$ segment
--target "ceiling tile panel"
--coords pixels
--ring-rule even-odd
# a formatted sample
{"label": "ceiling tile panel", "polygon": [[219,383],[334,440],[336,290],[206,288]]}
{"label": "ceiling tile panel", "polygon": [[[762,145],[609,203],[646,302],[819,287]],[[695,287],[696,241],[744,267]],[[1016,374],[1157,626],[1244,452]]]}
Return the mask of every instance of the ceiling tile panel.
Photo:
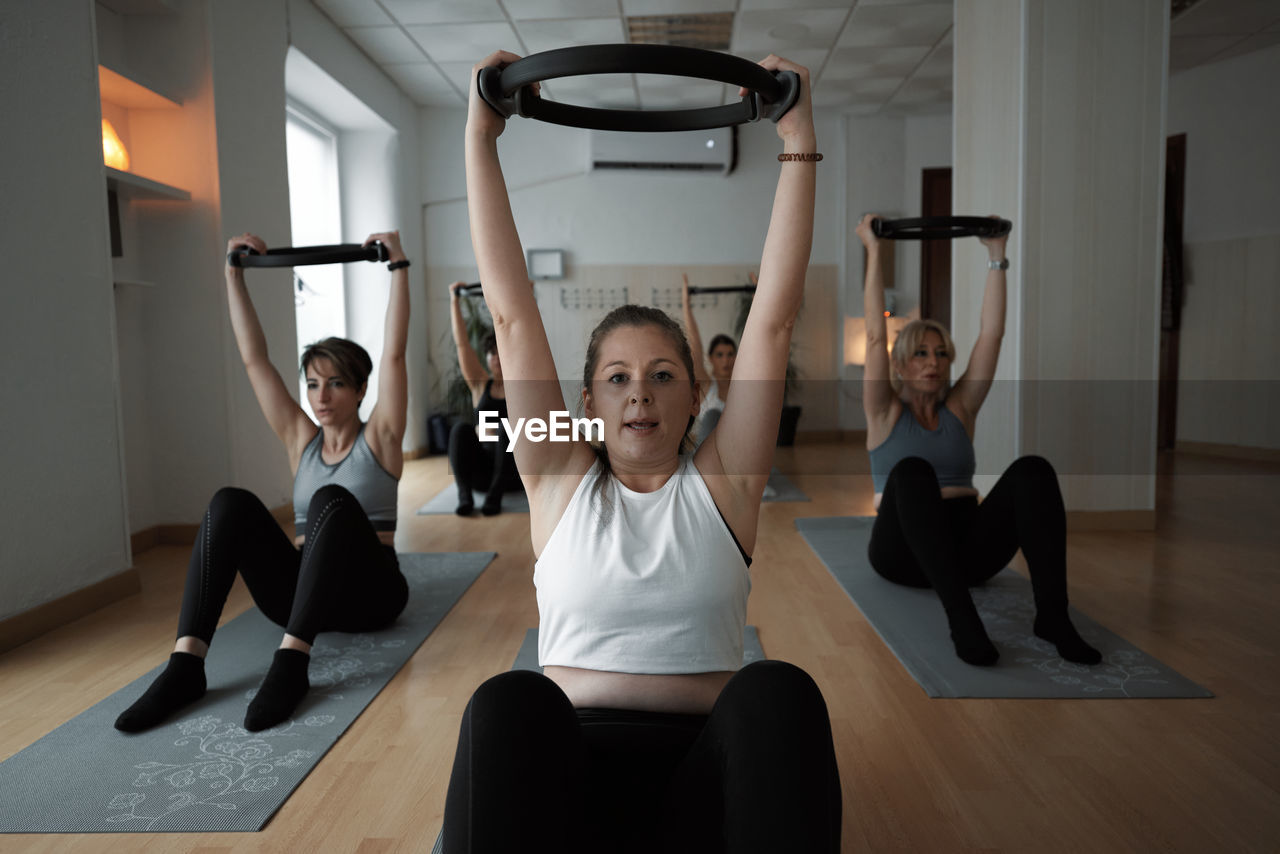
{"label": "ceiling tile panel", "polygon": [[839,42],[839,47],[895,45],[904,46],[933,46],[952,26],[953,10],[950,4],[921,4],[911,5],[857,7]]}
{"label": "ceiling tile panel", "polygon": [[634,109],[637,105],[635,89],[631,74],[618,74],[587,77],[562,78],[549,82],[546,87],[546,95],[552,100],[563,103],[585,106]]}
{"label": "ceiling tile panel", "polygon": [[1175,36],[1170,39],[1170,72],[1181,71],[1210,61],[1212,57],[1241,41],[1240,36]]}
{"label": "ceiling tile panel", "polygon": [[690,14],[708,12],[734,12],[737,7],[736,0],[622,0],[623,15]]}
{"label": "ceiling tile panel", "polygon": [[504,0],[504,5],[511,18],[516,20],[545,19],[597,18],[618,16],[618,6],[616,0]]}
{"label": "ceiling tile panel", "polygon": [[742,12],[737,14],[731,51],[743,56],[777,54],[785,56],[797,48],[830,48],[847,16],[847,9],[804,9],[793,11],[758,11]]}
{"label": "ceiling tile panel", "polygon": [[403,25],[505,21],[506,17],[497,0],[379,0],[393,17]]}
{"label": "ceiling tile panel", "polygon": [[897,76],[901,79],[912,73],[929,53],[929,48],[920,46],[902,47],[863,47],[838,48],[834,50],[822,74],[822,81],[843,81],[869,77]]}
{"label": "ceiling tile panel", "polygon": [[793,10],[822,8],[837,9],[847,12],[852,3],[843,3],[838,0],[742,0],[739,8],[741,12],[765,10],[769,11],[789,13]]}
{"label": "ceiling tile panel", "polygon": [[637,75],[637,83],[641,103],[644,109],[679,109],[716,106],[720,106],[724,85],[711,81],[686,81],[674,85],[669,82],[664,82],[663,78],[650,75]]}
{"label": "ceiling tile panel", "polygon": [[553,49],[578,45],[625,43],[626,39],[620,19],[616,17],[554,21],[518,21],[516,27],[530,54]]}
{"label": "ceiling tile panel", "polygon": [[393,25],[392,21],[375,0],[314,0],[316,6],[336,24],[340,27],[374,26]]}
{"label": "ceiling tile panel", "polygon": [[1280,18],[1280,4],[1273,0],[1203,0],[1172,23],[1171,32],[1174,36],[1249,35],[1276,23]]}
{"label": "ceiling tile panel", "polygon": [[1260,50],[1280,44],[1280,32],[1267,32],[1263,31],[1248,37],[1213,56],[1211,61],[1215,62]]}
{"label": "ceiling tile panel", "polygon": [[464,62],[472,65],[496,50],[503,49],[518,53],[522,50],[516,34],[508,23],[489,23],[428,25],[416,25],[407,27],[410,34],[436,62]]}
{"label": "ceiling tile panel", "polygon": [[424,61],[424,55],[401,28],[393,26],[385,27],[353,27],[345,30],[349,37],[379,64],[406,63]]}
{"label": "ceiling tile panel", "polygon": [[439,67],[444,76],[451,80],[457,88],[464,92],[469,92],[471,75],[475,62],[439,62]]}
{"label": "ceiling tile panel", "polygon": [[415,102],[427,106],[465,106],[465,101],[430,63],[410,63],[386,65],[382,67],[402,90],[408,94]]}
{"label": "ceiling tile panel", "polygon": [[[789,60],[807,68],[814,74],[826,62],[831,52],[825,48],[792,48],[786,50],[782,55]],[[738,55],[753,62],[762,61],[770,52],[762,49],[756,51]]]}

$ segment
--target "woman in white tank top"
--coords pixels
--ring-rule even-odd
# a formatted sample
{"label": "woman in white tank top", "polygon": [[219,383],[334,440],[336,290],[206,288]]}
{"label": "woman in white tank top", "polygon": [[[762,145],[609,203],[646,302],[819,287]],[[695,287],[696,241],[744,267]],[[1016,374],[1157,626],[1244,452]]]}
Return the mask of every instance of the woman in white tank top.
{"label": "woman in white tank top", "polygon": [[[756,543],[759,506],[774,454],[791,331],[801,300],[812,238],[816,159],[795,156],[782,164],[753,308],[721,420],[692,457],[682,456],[700,403],[692,355],[678,324],[658,310],[629,305],[613,311],[590,336],[581,394],[584,413],[604,426],[602,443],[516,440],[516,461],[530,501],[545,673],[504,673],[479,686],[465,712],[445,812],[444,851],[630,851],[634,845],[667,851],[839,851],[841,795],[825,702],[813,680],[793,665],[771,660],[740,667],[749,556]],[[498,51],[475,67],[465,141],[468,200],[474,250],[505,365],[510,417],[548,420],[564,406],[555,364],[533,294],[496,149],[506,121],[479,98],[473,82],[481,68],[515,62],[516,55]],[[809,155],[816,151],[807,70],[772,55],[761,66],[798,72],[803,83],[797,104],[776,123],[786,154]]]}

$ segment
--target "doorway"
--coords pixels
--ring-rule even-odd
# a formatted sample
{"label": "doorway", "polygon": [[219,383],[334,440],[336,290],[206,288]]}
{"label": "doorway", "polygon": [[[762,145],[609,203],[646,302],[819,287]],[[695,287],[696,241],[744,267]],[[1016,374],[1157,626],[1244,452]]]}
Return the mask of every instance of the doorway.
{"label": "doorway", "polygon": [[1186,153],[1186,134],[1179,134],[1166,139],[1165,199],[1162,272],[1160,349],[1159,362],[1157,433],[1157,450],[1173,450],[1176,445],[1177,390],[1179,374],[1179,341],[1184,282],[1183,249],[1183,215]]}
{"label": "doorway", "polygon": [[[921,264],[920,303],[921,317],[938,321],[950,330],[951,324],[951,252],[950,240],[926,240],[921,242]],[[946,216],[951,215],[952,181],[952,169],[948,167],[922,169],[922,196],[921,217]]]}

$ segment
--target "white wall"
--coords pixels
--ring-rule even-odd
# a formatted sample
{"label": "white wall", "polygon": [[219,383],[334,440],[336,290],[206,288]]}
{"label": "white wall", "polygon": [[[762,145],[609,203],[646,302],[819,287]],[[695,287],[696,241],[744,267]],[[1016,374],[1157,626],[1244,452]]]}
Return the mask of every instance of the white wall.
{"label": "white wall", "polygon": [[1187,172],[1185,189],[1184,240],[1190,243],[1204,243],[1216,240],[1280,234],[1280,205],[1276,205],[1276,189],[1280,184],[1280,86],[1280,45],[1264,50],[1190,69],[1169,77],[1168,135],[1187,133]]}
{"label": "white wall", "polygon": [[1168,134],[1187,134],[1184,216],[1185,299],[1182,312],[1177,425],[1178,440],[1280,449],[1280,337],[1275,334],[1276,319],[1280,314],[1280,205],[1276,205],[1276,188],[1280,186],[1280,87],[1280,46],[1180,72],[1170,78]]}
{"label": "white wall", "polygon": [[[566,248],[570,264],[735,263],[760,256],[778,174],[776,155],[782,148],[772,122],[739,126],[737,168],[730,176],[659,172],[588,172],[588,132],[519,118],[509,121],[498,147],[523,245]],[[432,265],[473,264],[466,212],[462,141],[466,115],[462,110],[430,109],[423,111],[423,196],[427,209],[428,254]],[[839,194],[829,175],[820,172],[815,237],[810,263],[829,264],[837,261],[839,234],[832,221]],[[829,157],[818,169],[839,165],[840,126],[835,119],[817,122],[819,147]]]}
{"label": "white wall", "polygon": [[114,314],[104,170],[102,161],[92,4],[82,0],[27,0],[3,5],[0,24],[0,114],[22,118],[20,133],[11,121],[0,169],[5,198],[0,219],[0,238],[5,258],[5,285],[0,290],[0,354],[6,367],[2,387],[9,406],[0,453],[4,484],[0,499],[0,620],[121,572],[128,562],[114,335]]}
{"label": "white wall", "polygon": [[[525,247],[565,249],[569,276],[564,283],[539,283],[539,299],[561,378],[581,377],[581,352],[598,312],[573,312],[560,307],[560,288],[629,286],[631,300],[648,301],[654,287],[679,287],[679,269],[686,268],[697,285],[745,283],[747,271],[757,270],[779,171],[776,155],[782,149],[773,124],[767,122],[739,127],[737,168],[729,176],[654,172],[588,172],[588,132],[515,118],[509,121],[498,145],[521,240]],[[425,109],[421,124],[425,251],[430,270],[431,342],[437,375],[452,362],[446,287],[452,279],[477,280],[466,211],[463,153],[464,110]],[[820,166],[811,272],[817,269],[802,313],[797,360],[803,366],[805,384],[829,383],[838,377],[839,312],[834,309],[835,273],[843,256],[841,174],[844,135],[837,117],[817,120],[818,147],[827,157]],[[837,426],[834,408],[815,394],[800,429],[830,429]],[[732,321],[731,299],[697,316],[705,341]]]}

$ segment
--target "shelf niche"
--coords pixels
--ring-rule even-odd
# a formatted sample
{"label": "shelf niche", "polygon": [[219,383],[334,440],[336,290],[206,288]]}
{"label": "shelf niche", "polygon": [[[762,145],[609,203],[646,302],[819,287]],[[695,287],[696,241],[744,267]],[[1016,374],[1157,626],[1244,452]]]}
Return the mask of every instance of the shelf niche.
{"label": "shelf niche", "polygon": [[[111,122],[127,151],[133,148],[130,139],[130,110],[181,110],[181,100],[164,94],[100,63],[98,67],[101,110],[103,118]],[[123,241],[121,233],[120,201],[149,200],[172,201],[190,201],[190,191],[131,172],[104,165],[108,200],[112,258],[123,256]]]}

